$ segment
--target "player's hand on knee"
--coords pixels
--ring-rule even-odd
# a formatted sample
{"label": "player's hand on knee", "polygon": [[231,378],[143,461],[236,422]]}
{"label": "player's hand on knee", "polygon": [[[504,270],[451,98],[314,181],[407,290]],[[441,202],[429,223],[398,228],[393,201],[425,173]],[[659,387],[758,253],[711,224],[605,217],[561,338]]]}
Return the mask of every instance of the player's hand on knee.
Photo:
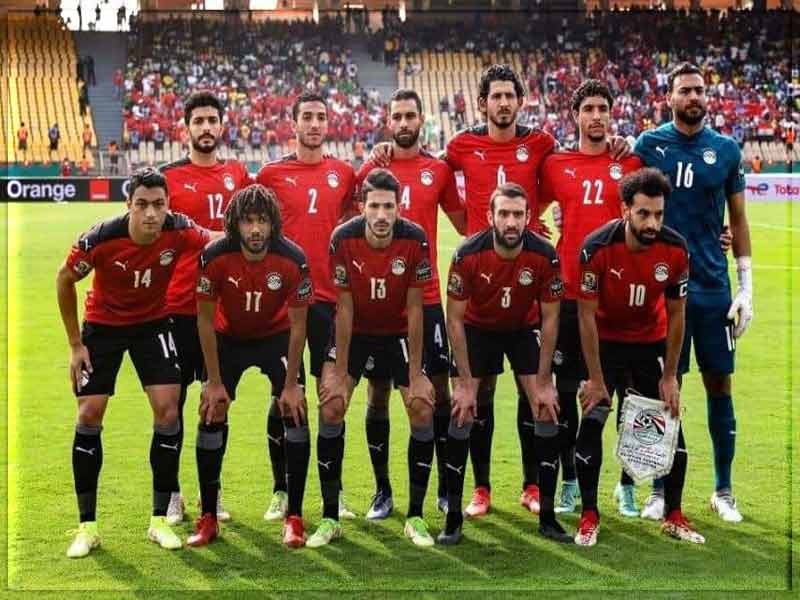
{"label": "player's hand on knee", "polygon": [[680,387],[676,376],[662,377],[659,383],[659,395],[661,400],[670,411],[673,418],[678,418],[680,413]]}
{"label": "player's hand on knee", "polygon": [[532,410],[535,420],[545,422],[558,423],[558,415],[560,411],[560,407],[558,401],[558,395],[551,378],[549,381],[542,381],[536,376],[533,385],[533,401]]}
{"label": "player's hand on knee", "polygon": [[282,416],[291,418],[296,428],[302,426],[306,419],[306,409],[304,392],[301,386],[295,383],[285,386],[278,400],[278,405],[281,412]]}
{"label": "player's hand on knee", "polygon": [[71,347],[70,370],[70,377],[72,384],[73,391],[78,394],[83,388],[84,371],[89,374],[93,373],[89,352],[87,347],[81,343],[79,345]]}
{"label": "player's hand on knee", "polygon": [[201,401],[199,411],[201,420],[207,425],[218,421],[220,413],[223,419],[231,400],[224,386],[221,382],[207,382],[201,391]]}
{"label": "player's hand on knee", "polygon": [[323,377],[323,381],[320,388],[319,406],[322,406],[337,398],[341,399],[344,404],[348,394],[347,385],[347,375],[338,374],[334,371],[331,371]]}
{"label": "player's hand on knee", "polygon": [[417,399],[420,399],[432,409],[434,405],[434,399],[435,395],[433,386],[427,376],[421,373],[410,377],[409,396],[412,402]]}
{"label": "player's hand on knee", "polygon": [[476,416],[477,406],[477,400],[478,380],[472,378],[468,379],[457,376],[454,380],[452,399],[451,417],[455,420],[458,427],[462,427],[465,423],[472,422]]}
{"label": "player's hand on knee", "polygon": [[587,380],[581,383],[578,392],[578,398],[581,404],[583,415],[587,414],[596,406],[602,404],[611,405],[610,398],[604,382],[591,380]]}

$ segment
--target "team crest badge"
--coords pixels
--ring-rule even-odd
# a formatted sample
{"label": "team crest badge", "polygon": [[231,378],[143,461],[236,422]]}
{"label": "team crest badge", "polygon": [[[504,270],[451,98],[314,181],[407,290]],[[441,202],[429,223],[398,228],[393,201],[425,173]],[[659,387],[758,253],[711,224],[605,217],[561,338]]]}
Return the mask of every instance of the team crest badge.
{"label": "team crest badge", "polygon": [[267,275],[267,286],[269,290],[274,291],[279,290],[282,286],[282,279],[279,273],[274,272]]}
{"label": "team crest badge", "polygon": [[330,187],[336,189],[339,185],[339,177],[335,172],[331,171],[327,175],[327,182]]}
{"label": "team crest badge", "polygon": [[560,277],[556,277],[551,280],[550,287],[550,291],[553,296],[558,297],[562,296],[563,290],[563,282]]}
{"label": "team crest badge", "polygon": [[305,277],[298,286],[297,291],[297,299],[303,301],[308,299],[311,297],[313,288],[312,281],[309,277]]}
{"label": "team crest badge", "polygon": [[196,289],[197,292],[203,294],[210,295],[212,291],[212,284],[209,278],[205,276],[200,276]]}
{"label": "team crest badge", "polygon": [[159,258],[159,262],[161,266],[166,266],[170,265],[173,261],[175,257],[175,251],[171,249],[168,249],[161,252]]}
{"label": "team crest badge", "polygon": [[430,186],[434,183],[434,178],[433,173],[429,170],[426,169],[421,172],[420,177],[421,183],[426,186]]}
{"label": "team crest badge", "polygon": [[712,149],[708,148],[703,151],[702,157],[704,162],[709,165],[714,165],[717,161],[717,157],[716,152]]}
{"label": "team crest badge", "polygon": [[233,177],[229,174],[225,174],[223,178],[223,183],[225,188],[229,191],[233,191],[235,188],[235,183]]}
{"label": "team crest badge", "polygon": [[639,411],[634,417],[632,425],[633,437],[644,445],[650,446],[658,443],[664,438],[666,427],[666,421],[661,411],[646,408]]}
{"label": "team crest badge", "polygon": [[392,261],[391,270],[394,275],[399,276],[405,273],[406,267],[405,261],[402,258],[398,257]]}
{"label": "team crest badge", "polygon": [[456,273],[451,273],[448,282],[448,292],[458,295],[461,295],[463,292],[463,282],[461,276]]}
{"label": "team crest badge", "polygon": [[583,275],[581,283],[581,290],[586,293],[597,292],[597,278],[595,274],[590,271],[585,271]]}
{"label": "team crest badge", "polygon": [[341,287],[346,286],[347,282],[347,274],[346,270],[344,266],[340,264],[335,266],[334,275],[334,281],[336,285]]}
{"label": "team crest badge", "polygon": [[529,154],[528,149],[524,146],[518,146],[516,150],[516,157],[519,162],[527,162],[529,158]]}
{"label": "team crest badge", "polygon": [[523,268],[519,273],[518,277],[518,281],[520,285],[524,286],[528,286],[532,284],[534,280],[533,274],[531,270],[527,268]]}
{"label": "team crest badge", "polygon": [[663,263],[658,263],[655,267],[654,275],[656,282],[662,283],[668,279],[669,275],[669,268],[667,264]]}
{"label": "team crest badge", "polygon": [[616,181],[621,179],[623,175],[623,171],[622,166],[618,163],[612,163],[609,168],[609,175],[612,179]]}

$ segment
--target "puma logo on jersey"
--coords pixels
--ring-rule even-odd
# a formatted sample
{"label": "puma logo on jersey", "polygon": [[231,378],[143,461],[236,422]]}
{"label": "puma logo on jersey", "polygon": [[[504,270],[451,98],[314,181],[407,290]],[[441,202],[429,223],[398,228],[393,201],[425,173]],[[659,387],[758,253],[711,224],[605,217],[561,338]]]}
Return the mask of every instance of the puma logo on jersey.
{"label": "puma logo on jersey", "polygon": [[540,461],[540,466],[543,467],[549,467],[554,470],[557,470],[557,465],[558,465],[557,461],[552,462]]}
{"label": "puma logo on jersey", "polygon": [[268,441],[273,443],[276,445],[281,445],[282,443],[282,437],[276,437],[272,436],[269,434],[267,434]]}
{"label": "puma logo on jersey", "polygon": [[618,270],[611,268],[609,270],[611,274],[615,275],[618,279],[622,280],[622,273],[624,270],[624,268],[621,268]]}
{"label": "puma logo on jersey", "polygon": [[126,271],[127,267],[127,261],[123,262],[119,261],[114,261],[114,265],[119,267],[124,271]]}
{"label": "puma logo on jersey", "polygon": [[297,181],[296,177],[288,177],[289,176],[285,177],[285,179],[286,182],[291,184],[296,187],[297,185]]}
{"label": "puma logo on jersey", "polygon": [[318,461],[318,464],[323,467],[327,470],[330,470],[330,467],[333,461],[333,460],[325,462],[321,461]]}
{"label": "puma logo on jersey", "polygon": [[163,448],[177,452],[179,444],[177,443],[173,445],[165,444],[160,442],[159,446]]}
{"label": "puma logo on jersey", "polygon": [[591,455],[587,456],[589,457],[584,457],[577,452],[575,454],[575,458],[582,461],[584,464],[589,465],[589,460],[591,459]]}
{"label": "puma logo on jersey", "polygon": [[480,277],[484,278],[487,282],[487,284],[491,284],[491,280],[493,276],[493,273],[488,274],[482,273],[480,273]]}
{"label": "puma logo on jersey", "polygon": [[663,147],[657,146],[655,146],[655,150],[659,153],[661,154],[662,158],[664,158],[666,154],[667,147],[661,148]]}
{"label": "puma logo on jersey", "polygon": [[184,188],[189,190],[195,193],[197,192],[197,184],[195,183],[189,184],[191,183],[184,183]]}
{"label": "puma logo on jersey", "polygon": [[447,468],[455,472],[460,475],[461,475],[464,468],[464,466],[458,467],[458,468],[448,463],[445,463],[446,468]]}
{"label": "puma logo on jersey", "polygon": [[361,273],[363,272],[363,267],[365,263],[365,261],[363,261],[359,264],[357,261],[353,260],[352,263],[358,270],[360,274]]}
{"label": "puma logo on jersey", "polygon": [[576,173],[575,169],[564,169],[564,173],[571,176],[573,179],[576,178]]}
{"label": "puma logo on jersey", "polygon": [[81,452],[85,453],[91,456],[94,456],[95,450],[95,448],[87,449],[77,446],[75,446],[75,450]]}
{"label": "puma logo on jersey", "polygon": [[234,278],[230,275],[227,280],[227,281],[231,283],[238,289],[241,278]]}
{"label": "puma logo on jersey", "polygon": [[384,444],[379,444],[375,445],[371,444],[368,443],[368,449],[373,450],[377,452],[382,452],[383,450]]}
{"label": "puma logo on jersey", "polygon": [[484,152],[479,150],[475,150],[474,153],[477,156],[482,160],[485,161],[486,159],[485,154]]}

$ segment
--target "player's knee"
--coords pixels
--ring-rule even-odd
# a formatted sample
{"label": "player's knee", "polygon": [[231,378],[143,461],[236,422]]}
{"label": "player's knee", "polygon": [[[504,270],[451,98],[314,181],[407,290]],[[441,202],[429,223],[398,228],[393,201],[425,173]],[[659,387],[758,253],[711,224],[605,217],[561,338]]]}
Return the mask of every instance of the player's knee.
{"label": "player's knee", "polygon": [[154,424],[161,427],[168,427],[173,424],[177,424],[179,419],[179,410],[177,404],[168,404],[157,407],[154,413]]}
{"label": "player's knee", "polygon": [[344,404],[344,400],[340,398],[335,398],[320,407],[320,418],[322,422],[341,425],[344,418],[345,411]]}
{"label": "player's knee", "polygon": [[713,397],[722,396],[729,396],[731,393],[731,378],[729,374],[707,373],[703,373],[702,379],[703,377],[704,386],[708,395]]}
{"label": "player's knee", "polygon": [[103,407],[90,403],[84,403],[79,406],[78,413],[78,424],[87,426],[96,427],[102,425],[103,415]]}
{"label": "player's knee", "polygon": [[326,419],[321,410],[318,427],[319,436],[328,439],[332,439],[341,436],[344,428],[342,421],[337,422],[333,422]]}
{"label": "player's knee", "polygon": [[411,399],[410,400],[407,407],[407,412],[409,417],[409,421],[412,428],[417,427],[423,427],[432,426],[433,420],[433,411],[432,407],[419,398]]}
{"label": "player's knee", "polygon": [[416,423],[412,422],[410,429],[411,437],[416,440],[422,442],[432,442],[434,438],[434,430],[432,421],[430,420],[426,423]]}

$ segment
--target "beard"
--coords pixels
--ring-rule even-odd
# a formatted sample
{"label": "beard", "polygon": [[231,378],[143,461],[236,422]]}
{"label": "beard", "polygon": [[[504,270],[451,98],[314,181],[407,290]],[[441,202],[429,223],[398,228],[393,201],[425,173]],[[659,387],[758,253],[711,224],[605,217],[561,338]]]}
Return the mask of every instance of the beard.
{"label": "beard", "polygon": [[[511,112],[501,115],[499,113],[495,116],[490,116],[489,118],[494,125],[500,129],[506,129],[514,125],[515,125],[517,112],[515,111],[509,111]],[[507,122],[500,121],[500,117],[509,117]]]}
{"label": "beard", "polygon": [[649,230],[648,233],[652,233],[656,234],[651,237],[644,236],[645,230],[641,230],[636,228],[633,224],[629,222],[630,231],[638,242],[644,246],[650,246],[657,240],[657,230]]}
{"label": "beard", "polygon": [[410,148],[414,146],[418,140],[420,133],[420,129],[418,129],[413,131],[405,132],[403,136],[396,134],[393,137],[394,142],[400,147],[404,149]]}
{"label": "beard", "polygon": [[515,249],[522,244],[523,238],[521,230],[517,235],[517,237],[514,241],[509,241],[501,231],[495,226],[493,226],[493,230],[494,238],[497,244],[504,248],[511,250]]}
{"label": "beard", "polygon": [[266,248],[269,243],[269,238],[262,238],[258,240],[249,241],[244,239],[241,240],[241,244],[244,248],[244,249],[253,254],[257,254],[261,252]]}
{"label": "beard", "polygon": [[216,150],[218,143],[218,139],[213,137],[213,143],[209,146],[204,146],[200,144],[201,140],[204,140],[213,136],[205,136],[205,135],[198,139],[192,138],[191,141],[192,147],[195,151],[206,154],[212,153]]}
{"label": "beard", "polygon": [[304,147],[311,150],[315,150],[321,147],[325,138],[326,137],[320,133],[319,142],[314,143],[310,142],[307,135],[298,135],[298,143]]}
{"label": "beard", "polygon": [[[683,110],[675,110],[675,117],[684,123],[693,126],[699,124],[703,120],[707,113],[706,108],[700,105],[695,105]],[[689,115],[688,112],[689,108],[698,108],[699,112],[695,115]]]}

